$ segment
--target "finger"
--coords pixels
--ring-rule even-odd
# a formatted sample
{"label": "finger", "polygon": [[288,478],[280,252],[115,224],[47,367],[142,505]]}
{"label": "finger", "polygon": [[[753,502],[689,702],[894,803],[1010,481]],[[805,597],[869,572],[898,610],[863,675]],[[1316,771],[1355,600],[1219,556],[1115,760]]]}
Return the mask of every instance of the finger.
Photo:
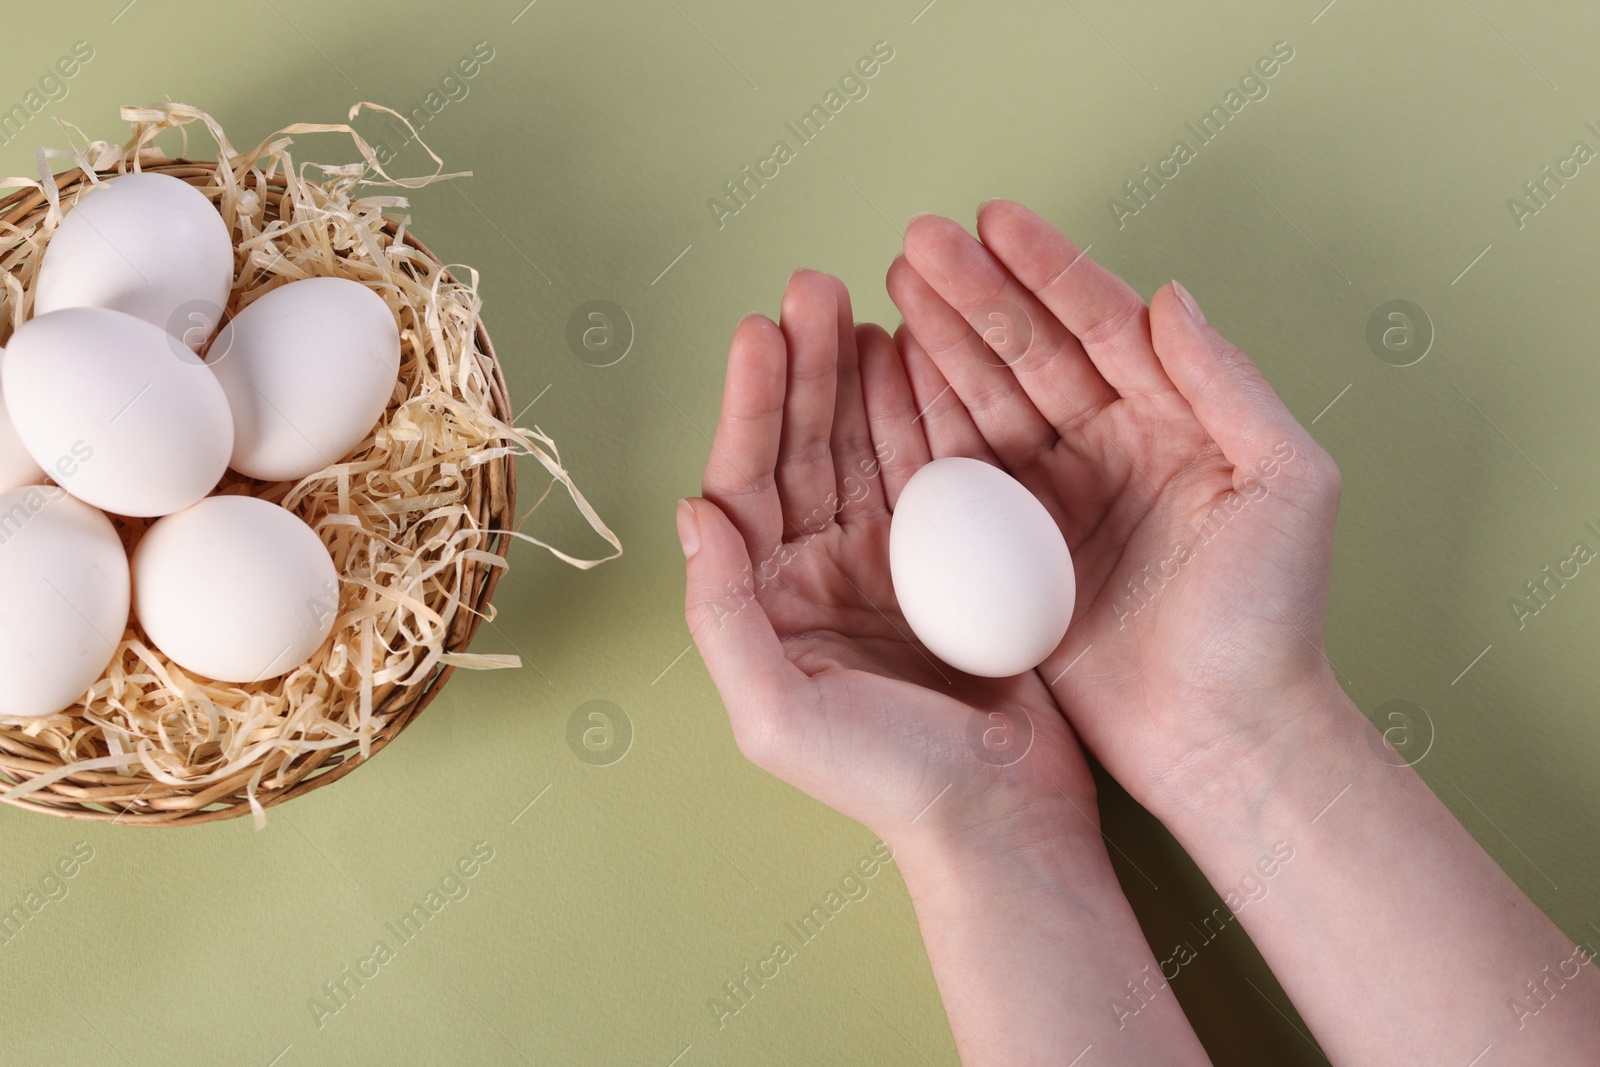
{"label": "finger", "polygon": [[1097,264],[1072,242],[1037,214],[1014,201],[987,201],[978,214],[978,233],[989,250],[1080,342],[1079,354],[1086,354],[1103,379],[1122,396],[1155,395],[1172,392],[1173,384],[1160,364],[1149,336],[1148,309],[1135,290],[1114,274]]}
{"label": "finger", "polygon": [[[1319,494],[1338,474],[1333,462],[1290,412],[1250,358],[1206,323],[1197,306],[1186,305],[1186,292],[1175,281],[1157,292],[1151,304],[1152,337],[1165,370],[1204,427],[1236,470],[1248,475],[1261,464],[1282,461],[1286,470],[1297,472],[1288,484],[1305,484]],[[1308,462],[1294,463],[1295,455],[1306,455]]]}
{"label": "finger", "polygon": [[780,325],[788,348],[787,387],[776,472],[786,540],[804,535],[830,523],[838,506],[831,443],[837,388],[839,346],[837,298],[832,278],[819,272],[799,269],[789,280],[783,301]]}
{"label": "finger", "polygon": [[925,349],[906,325],[902,325],[894,335],[917,406],[914,422],[921,425],[931,457],[964,456],[983,459],[998,466],[999,461],[963,404]]}
{"label": "finger", "polygon": [[1066,431],[1119,397],[1089,359],[1080,341],[980,242],[954,221],[930,214],[914,221],[907,229],[907,259],[932,288],[967,319],[1008,368],[1052,425]]}
{"label": "finger", "polygon": [[864,402],[887,506],[892,509],[906,483],[914,472],[932,459],[921,421],[917,418],[918,408],[907,373],[893,338],[881,327],[874,324],[861,324],[856,330]]}
{"label": "finger", "polygon": [[903,256],[892,263],[886,280],[889,294],[905,318],[906,325],[942,373],[997,456],[1012,470],[1022,470],[1059,441],[1059,434],[1036,407],[1011,370],[995,357],[958,310],[950,305]]}
{"label": "finger", "polygon": [[887,505],[873,450],[873,442],[864,401],[858,344],[852,306],[847,288],[841,280],[833,278],[837,301],[838,363],[835,406],[831,444],[837,491],[840,498],[839,522],[863,521],[887,514]]}
{"label": "finger", "polygon": [[783,522],[775,474],[783,418],[786,368],[785,343],[780,328],[764,315],[750,314],[740,321],[731,343],[719,418],[703,478],[703,493],[722,510],[745,539],[747,549],[754,558],[765,559],[781,543]]}
{"label": "finger", "polygon": [[713,502],[691,499],[678,504],[678,528],[687,558],[685,613],[692,637],[725,704],[739,747],[753,760],[766,766],[773,754],[784,750],[785,733],[790,727],[789,710],[797,706],[796,691],[812,683],[788,658],[762,606],[755,599],[751,558],[737,528]]}

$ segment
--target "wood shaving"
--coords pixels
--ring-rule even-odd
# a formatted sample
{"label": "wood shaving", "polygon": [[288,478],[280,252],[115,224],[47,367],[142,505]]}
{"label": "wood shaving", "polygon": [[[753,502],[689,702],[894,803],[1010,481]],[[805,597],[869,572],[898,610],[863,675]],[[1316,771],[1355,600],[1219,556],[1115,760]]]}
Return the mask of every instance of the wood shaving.
{"label": "wood shaving", "polygon": [[[275,133],[250,152],[236,153],[216,120],[187,104],[123,108],[135,134],[122,146],[90,140],[63,122],[71,148],[38,152],[39,179],[0,180],[0,189],[33,189],[48,205],[46,210],[8,211],[0,222],[0,329],[6,336],[30,315],[31,288],[45,245],[75,196],[114,175],[154,168],[193,180],[217,205],[236,242],[235,279],[227,317],[290,280],[326,275],[354,279],[381,295],[397,316],[403,345],[400,378],[386,416],[348,459],[295,483],[263,484],[229,473],[218,493],[248,493],[282,504],[318,531],[341,573],[339,612],[331,636],[307,663],[274,680],[248,685],[222,684],[187,673],[163,656],[131,621],[107,671],[78,704],[57,715],[0,721],[0,760],[9,789],[0,799],[51,813],[93,818],[102,813],[198,813],[245,799],[259,826],[264,825],[263,795],[306,780],[339,751],[366,759],[387,723],[409,709],[408,692],[439,682],[441,670],[520,667],[516,656],[472,654],[452,643],[495,615],[491,604],[478,602],[487,569],[504,569],[507,536],[537,545],[583,570],[622,554],[621,543],[579,492],[548,435],[508,425],[502,379],[483,345],[477,271],[443,266],[405,233],[410,220],[384,214],[408,206],[405,197],[368,188],[415,188],[452,178],[434,152],[435,174],[413,178],[390,177],[367,142],[348,124],[296,124]],[[612,552],[601,559],[580,559],[518,530],[483,526],[485,493],[509,489],[509,466],[520,456],[534,457],[552,480],[540,500],[559,484]],[[297,134],[346,134],[364,162],[338,165],[296,164],[289,151]],[[191,124],[206,128],[218,147],[214,165],[185,172]],[[89,176],[64,197],[52,159],[69,159]],[[181,131],[183,157],[167,157],[153,140],[168,129]],[[130,550],[149,522],[115,518]],[[411,125],[392,110],[363,102],[348,117],[370,108]]]}

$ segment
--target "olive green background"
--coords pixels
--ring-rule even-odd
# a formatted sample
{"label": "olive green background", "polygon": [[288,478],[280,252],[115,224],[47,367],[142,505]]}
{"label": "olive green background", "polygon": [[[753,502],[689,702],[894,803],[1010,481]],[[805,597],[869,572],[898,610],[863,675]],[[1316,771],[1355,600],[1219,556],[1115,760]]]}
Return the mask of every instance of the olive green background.
{"label": "olive green background", "polygon": [[[1352,694],[1498,861],[1572,937],[1597,942],[1600,567],[1586,567],[1520,628],[1509,601],[1600,527],[1594,316],[1600,164],[1583,165],[1521,228],[1506,202],[1583,142],[1600,150],[1599,12],[1591,5],[1490,0],[1180,3],[720,3],[711,0],[263,3],[97,0],[11,11],[0,106],[10,106],[81,39],[96,57],[2,150],[0,171],[34,174],[33,149],[64,142],[55,114],[99,138],[124,139],[117,105],[175,99],[210,110],[243,147],[294,121],[338,122],[358,99],[411,111],[480,40],[494,56],[422,130],[449,167],[474,176],[412,195],[413,230],[448,260],[476,266],[517,406],[545,430],[628,554],[585,574],[521,545],[476,650],[522,654],[524,670],[462,675],[401,739],[345,781],[272,812],[262,833],[245,820],[177,832],[80,825],[4,808],[0,911],[24,899],[79,841],[95,855],[0,953],[4,1063],[161,1064],[955,1064],[954,1049],[903,884],[891,867],[721,1029],[707,1002],[873,848],[873,836],[742,761],[685,627],[673,501],[697,490],[732,325],[751,308],[775,313],[784,279],[801,264],[841,274],[855,293],[858,318],[898,323],[880,283],[909,214],[932,209],[969,223],[980,199],[1003,194],[1030,203],[1146,294],[1178,276],[1339,460],[1345,475],[1327,645]],[[1199,954],[1172,985],[1219,1064],[1323,1062],[1236,923],[1209,945],[1193,929],[1218,901],[1155,822],[1107,785],[1105,831],[1159,957],[1188,940]],[[895,52],[869,87],[720,230],[706,202],[772,146],[878,40]],[[1159,159],[1280,40],[1295,58],[1120,228],[1108,201]],[[495,857],[338,1012],[319,1021],[307,1002],[358,961],[480,841]],[[627,756],[605,767],[581,761],[567,741],[569,718],[590,700],[611,701],[632,731]],[[623,308],[634,338],[619,363],[567,345],[569,317],[595,299]],[[1410,300],[1427,315],[1396,353],[1368,346],[1368,319],[1389,300]],[[605,549],[561,500],[530,525],[576,553]],[[298,159],[352,159],[347,139],[300,137]],[[419,174],[429,161],[412,145],[394,169]],[[525,466],[524,504],[543,486]]]}

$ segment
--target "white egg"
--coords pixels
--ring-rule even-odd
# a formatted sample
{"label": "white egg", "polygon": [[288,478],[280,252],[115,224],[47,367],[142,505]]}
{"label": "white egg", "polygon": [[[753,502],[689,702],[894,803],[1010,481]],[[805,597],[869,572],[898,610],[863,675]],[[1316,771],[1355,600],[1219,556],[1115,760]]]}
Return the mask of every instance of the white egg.
{"label": "white egg", "polygon": [[195,187],[171,175],[139,173],[114,178],[83,194],[65,215],[46,247],[34,288],[34,314],[39,315],[70,307],[103,307],[128,313],[182,338],[197,352],[211,336],[227,303],[233,276],[233,247],[230,232],[214,204]]}
{"label": "white egg", "polygon": [[222,330],[206,355],[234,410],[235,439],[231,468],[247,476],[268,481],[297,480],[343,460],[372,430],[386,410],[396,383],[400,364],[400,339],[395,315],[382,298],[359,282],[338,278],[310,278],[289,283],[262,296],[239,313]]}
{"label": "white egg", "polygon": [[227,398],[209,368],[189,354],[186,359],[173,350],[176,342],[161,329],[121,312],[97,308],[70,308],[29,319],[12,334],[3,368],[3,391],[18,436],[36,461],[69,493],[103,510],[121,515],[149,517],[168,514],[193,504],[214,489],[226,469],[234,439]]}
{"label": "white egg", "polygon": [[251,683],[277,677],[308,661],[331,632],[338,610],[338,575],[331,557],[317,534],[293,513],[255,496],[214,496],[153,524],[136,547],[132,563],[135,615],[154,645],[185,670],[224,683]]}
{"label": "white egg", "polygon": [[[0,386],[0,493],[19,487],[43,482],[46,477],[44,471],[33,459],[17,436],[4,401],[3,386]],[[4,350],[0,348],[0,381],[3,381]]]}
{"label": "white egg", "polygon": [[127,626],[129,610],[129,565],[120,539],[106,516],[53,486],[31,486],[0,493],[0,715],[32,717],[60,712],[81,698],[105,671]]}
{"label": "white egg", "polygon": [[1044,506],[1022,484],[992,465],[971,458],[948,457],[924,465],[909,480],[896,503],[890,526],[890,572],[898,604],[915,635],[940,659],[962,671],[983,677],[1008,677],[1033,669],[1058,647],[1072,617],[1076,588],[1072,558],[1061,532]]}

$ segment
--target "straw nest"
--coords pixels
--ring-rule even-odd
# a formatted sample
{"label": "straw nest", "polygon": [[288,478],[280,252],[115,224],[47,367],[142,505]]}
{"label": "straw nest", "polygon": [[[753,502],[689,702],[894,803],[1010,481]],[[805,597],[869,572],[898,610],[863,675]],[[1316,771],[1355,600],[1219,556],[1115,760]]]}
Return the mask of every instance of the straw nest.
{"label": "straw nest", "polygon": [[[295,484],[267,484],[229,474],[218,493],[247,493],[279,503],[304,519],[323,538],[341,574],[340,607],[333,633],[308,663],[277,679],[253,685],[226,685],[188,674],[155,649],[131,620],[105,673],[74,707],[49,717],[0,721],[0,801],[61,817],[153,826],[189,825],[252,814],[260,827],[267,808],[336,780],[394,739],[433,699],[456,668],[519,667],[518,658],[466,652],[481,623],[495,618],[490,601],[515,538],[537,544],[582,569],[604,561],[577,559],[515,529],[515,459],[533,456],[550,478],[540,502],[559,484],[618,556],[622,548],[562,467],[553,442],[537,429],[515,429],[504,377],[481,319],[476,271],[453,272],[407,231],[409,219],[384,212],[407,204],[394,190],[462,176],[440,172],[419,178],[392,178],[352,126],[294,124],[242,154],[234,151],[216,121],[186,104],[122,109],[135,132],[124,146],[88,140],[63,123],[73,148],[39,152],[40,179],[11,178],[0,186],[17,190],[0,202],[0,345],[30,313],[30,290],[47,242],[77,197],[105,178],[138,171],[167,173],[194,185],[215,202],[235,241],[235,281],[225,317],[274,288],[305,276],[341,276],[366,284],[394,309],[403,341],[400,379],[385,417],[351,457]],[[344,133],[362,156],[359,164],[296,164],[288,153],[295,134]],[[189,124],[206,126],[217,147],[216,159],[188,159]],[[171,128],[181,130],[183,152],[169,158],[153,139]],[[112,517],[131,550],[148,522]],[[51,158],[70,158],[76,168],[52,175]],[[391,189],[387,195],[361,195],[372,187]]]}

